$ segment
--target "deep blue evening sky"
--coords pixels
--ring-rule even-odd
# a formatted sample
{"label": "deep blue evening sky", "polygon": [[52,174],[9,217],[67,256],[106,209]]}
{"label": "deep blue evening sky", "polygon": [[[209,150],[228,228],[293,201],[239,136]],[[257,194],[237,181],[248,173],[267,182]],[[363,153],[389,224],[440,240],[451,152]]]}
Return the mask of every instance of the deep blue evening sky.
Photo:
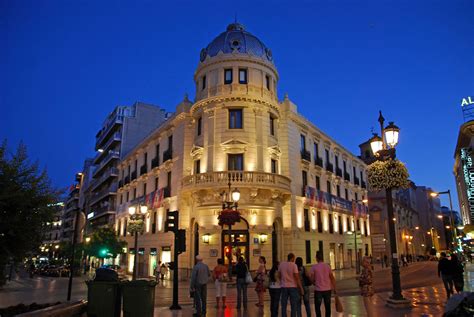
{"label": "deep blue evening sky", "polygon": [[163,5],[155,1],[16,1],[0,0],[0,102],[1,112],[0,137],[8,139],[13,149],[21,139],[27,144],[31,156],[47,168],[55,184],[62,187],[72,183],[75,172],[82,168],[84,157],[93,156],[95,136],[105,117],[117,105],[130,105],[137,100],[157,104],[172,112],[186,92],[194,96],[193,73],[198,63],[200,50],[225,29],[237,13],[239,22],[271,48],[280,75],[279,90],[280,99],[287,92],[299,111],[329,135],[354,153],[358,153],[358,145],[370,137],[371,126],[377,129],[378,109],[382,110],[386,119],[393,121],[402,129],[397,156],[407,164],[412,178],[417,184],[431,186],[437,190],[456,189],[452,173],[454,152],[458,129],[462,121],[460,101],[463,96],[474,95],[474,1],[309,1],[305,2],[239,1],[163,1]]}

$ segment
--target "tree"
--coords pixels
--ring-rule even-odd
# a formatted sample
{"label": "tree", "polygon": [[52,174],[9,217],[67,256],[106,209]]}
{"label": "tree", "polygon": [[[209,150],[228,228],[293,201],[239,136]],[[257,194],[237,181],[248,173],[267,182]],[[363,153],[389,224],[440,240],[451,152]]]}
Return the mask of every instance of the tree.
{"label": "tree", "polygon": [[4,283],[4,270],[7,263],[12,260],[18,262],[29,254],[37,251],[42,241],[42,230],[45,223],[52,221],[55,209],[54,204],[58,202],[60,192],[52,187],[51,182],[45,170],[40,171],[38,162],[31,163],[28,158],[27,149],[24,144],[20,143],[15,153],[9,153],[6,139],[0,147],[0,286]]}
{"label": "tree", "polygon": [[84,250],[87,255],[96,257],[101,258],[115,258],[119,254],[123,253],[123,249],[127,246],[126,242],[118,239],[115,232],[112,228],[108,227],[104,227],[95,231],[91,237],[90,241],[84,245]]}

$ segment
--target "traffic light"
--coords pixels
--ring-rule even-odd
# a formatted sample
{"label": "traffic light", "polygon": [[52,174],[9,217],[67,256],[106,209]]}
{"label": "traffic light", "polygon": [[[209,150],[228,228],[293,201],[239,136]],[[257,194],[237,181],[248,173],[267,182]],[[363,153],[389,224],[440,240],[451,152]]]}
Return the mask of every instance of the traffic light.
{"label": "traffic light", "polygon": [[182,253],[186,251],[186,230],[182,229],[179,229],[177,235],[177,243],[178,253]]}
{"label": "traffic light", "polygon": [[167,210],[166,216],[165,225],[164,231],[167,232],[171,231],[176,233],[178,229],[178,221],[179,223],[178,211],[171,211]]}
{"label": "traffic light", "polygon": [[108,254],[109,250],[105,248],[103,248],[99,250],[99,257],[105,258]]}

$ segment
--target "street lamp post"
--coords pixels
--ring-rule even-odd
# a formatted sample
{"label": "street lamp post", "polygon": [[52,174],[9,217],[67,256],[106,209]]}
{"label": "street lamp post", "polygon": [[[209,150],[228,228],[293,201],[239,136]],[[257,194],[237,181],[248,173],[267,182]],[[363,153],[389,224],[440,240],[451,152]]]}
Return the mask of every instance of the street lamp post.
{"label": "street lamp post", "polygon": [[135,253],[134,258],[133,273],[132,280],[137,280],[138,268],[138,233],[143,231],[144,221],[145,216],[148,211],[147,205],[142,205],[138,204],[138,212],[136,206],[130,206],[128,210],[130,215],[130,219],[135,222],[133,226],[129,229],[130,233],[134,234],[134,247]]}
{"label": "street lamp post", "polygon": [[229,250],[228,255],[229,276],[231,279],[232,267],[232,248],[233,246],[231,232],[232,225],[236,222],[240,221],[240,216],[237,209],[238,207],[238,202],[240,199],[240,194],[239,190],[235,187],[231,192],[231,185],[230,174],[229,176],[228,187],[228,191],[224,191],[221,193],[222,199],[222,211],[219,217],[219,223],[223,226],[228,224],[228,246]]}
{"label": "street lamp post", "polygon": [[451,194],[449,188],[447,191],[437,192],[432,192],[429,194],[433,197],[438,197],[438,196],[443,194],[447,194],[449,198],[450,208],[450,221],[453,239],[454,244],[454,248],[456,249],[457,243],[457,232],[455,224],[454,216],[453,211]]}
{"label": "street lamp post", "polygon": [[[401,292],[400,272],[399,268],[398,259],[395,227],[393,201],[392,196],[392,187],[385,188],[386,194],[388,221],[388,225],[390,241],[392,281],[393,294],[387,301],[387,305],[393,307],[405,307],[409,305],[409,301],[404,298]],[[370,139],[371,148],[376,159],[380,161],[394,160],[396,156],[395,148],[398,143],[399,132],[400,130],[393,122],[389,122],[388,126],[384,128],[384,124],[385,120],[380,110],[378,120],[380,125],[381,137],[376,134]]]}

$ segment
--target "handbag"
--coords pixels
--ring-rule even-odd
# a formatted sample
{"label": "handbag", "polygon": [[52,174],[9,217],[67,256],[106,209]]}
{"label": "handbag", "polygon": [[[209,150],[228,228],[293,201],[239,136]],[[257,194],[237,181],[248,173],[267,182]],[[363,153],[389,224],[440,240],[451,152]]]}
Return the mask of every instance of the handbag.
{"label": "handbag", "polygon": [[253,279],[247,265],[246,264],[247,273],[246,271],[246,276],[245,280],[246,284],[249,284],[253,282]]}
{"label": "handbag", "polygon": [[343,312],[343,306],[341,301],[338,295],[335,295],[335,300],[336,312],[341,313]]}

